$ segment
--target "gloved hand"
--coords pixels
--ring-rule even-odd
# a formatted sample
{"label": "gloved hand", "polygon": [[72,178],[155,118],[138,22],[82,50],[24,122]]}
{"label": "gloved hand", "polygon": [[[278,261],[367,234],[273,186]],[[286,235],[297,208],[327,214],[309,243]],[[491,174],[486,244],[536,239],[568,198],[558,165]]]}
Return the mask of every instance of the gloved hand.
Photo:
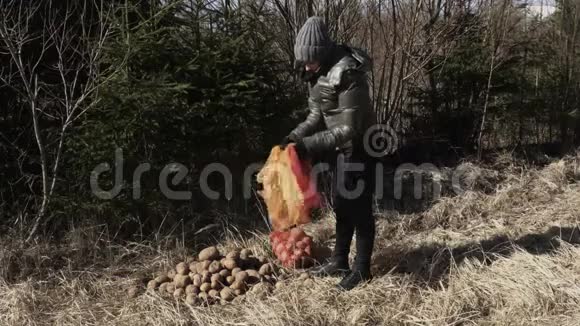
{"label": "gloved hand", "polygon": [[289,135],[283,138],[279,145],[279,147],[283,150],[291,143],[296,143],[297,141],[297,140],[295,136],[296,135],[290,134]]}

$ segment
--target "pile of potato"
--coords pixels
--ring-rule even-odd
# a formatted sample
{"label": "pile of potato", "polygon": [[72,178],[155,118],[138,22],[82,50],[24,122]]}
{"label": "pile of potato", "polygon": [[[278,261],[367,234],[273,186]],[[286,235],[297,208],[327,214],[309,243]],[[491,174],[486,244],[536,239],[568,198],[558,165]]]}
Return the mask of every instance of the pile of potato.
{"label": "pile of potato", "polygon": [[156,291],[162,296],[180,299],[185,298],[185,302],[190,305],[197,305],[219,303],[225,304],[246,293],[249,289],[254,287],[261,290],[271,288],[276,281],[276,266],[265,259],[254,257],[250,249],[234,250],[223,256],[216,247],[210,247],[201,251],[197,259],[193,258],[186,262],[181,262],[168,272],[160,274],[154,279],[149,281],[147,285],[148,291]]}

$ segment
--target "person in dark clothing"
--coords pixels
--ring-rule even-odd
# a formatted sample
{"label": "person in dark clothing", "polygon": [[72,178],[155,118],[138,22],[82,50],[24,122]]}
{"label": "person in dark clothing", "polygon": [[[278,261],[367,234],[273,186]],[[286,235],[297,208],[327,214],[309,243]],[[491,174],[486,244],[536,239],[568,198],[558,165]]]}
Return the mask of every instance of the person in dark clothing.
{"label": "person in dark clothing", "polygon": [[[372,209],[372,202],[374,183],[370,156],[365,152],[364,139],[365,131],[374,124],[374,119],[367,80],[367,73],[371,68],[371,59],[361,50],[336,44],[330,39],[324,20],[319,17],[311,17],[306,22],[297,35],[294,49],[297,66],[304,81],[308,83],[309,95],[308,99],[309,113],[305,121],[301,123],[284,138],[281,147],[293,142],[297,152],[301,159],[333,156],[333,204],[336,217],[336,244],[330,260],[311,272],[317,275],[344,276],[337,287],[348,291],[361,283],[371,279],[370,267],[375,235],[375,222]],[[351,242],[356,231],[357,256],[351,271],[348,259]]]}

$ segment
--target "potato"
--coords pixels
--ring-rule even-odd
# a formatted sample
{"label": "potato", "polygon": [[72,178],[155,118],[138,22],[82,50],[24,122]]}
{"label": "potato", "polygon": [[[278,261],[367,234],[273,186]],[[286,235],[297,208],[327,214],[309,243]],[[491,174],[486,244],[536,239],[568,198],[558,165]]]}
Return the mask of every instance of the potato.
{"label": "potato", "polygon": [[223,286],[221,282],[213,282],[212,280],[211,284],[211,288],[216,290],[220,290],[224,287]]}
{"label": "potato", "polygon": [[213,298],[217,298],[219,296],[219,292],[217,290],[213,289],[209,291],[208,296],[209,297]]}
{"label": "potato", "polygon": [[167,282],[165,283],[163,283],[159,285],[159,292],[161,295],[166,294],[167,290],[168,283],[169,284],[171,283]]}
{"label": "potato", "polygon": [[171,269],[167,274],[168,278],[169,277],[172,281],[173,279],[177,273],[175,269]]}
{"label": "potato", "polygon": [[255,270],[249,269],[251,270],[246,270],[248,277],[246,281],[247,283],[254,284],[260,281],[260,274]]}
{"label": "potato", "polygon": [[214,260],[219,259],[220,255],[219,250],[214,246],[203,249],[199,254],[199,261],[212,260]]}
{"label": "potato", "polygon": [[284,243],[280,243],[275,246],[274,250],[278,257],[281,253],[282,252],[286,250],[285,245]]}
{"label": "potato", "polygon": [[272,265],[268,263],[266,263],[260,267],[259,271],[258,271],[260,275],[271,275],[273,271]]}
{"label": "potato", "polygon": [[176,269],[177,274],[182,275],[188,275],[189,271],[189,266],[184,262],[179,262],[181,263],[177,264]]}
{"label": "potato", "polygon": [[154,290],[159,287],[159,282],[156,281],[156,280],[152,280],[148,282],[147,287],[148,290]]}
{"label": "potato", "polygon": [[271,268],[272,272],[271,275],[273,276],[277,276],[281,272],[279,267],[275,264],[276,263],[271,262],[266,263],[269,264]]}
{"label": "potato", "polygon": [[187,295],[192,294],[193,294],[197,295],[200,291],[199,287],[196,286],[192,284],[190,284],[185,288],[185,292]]}
{"label": "potato", "polygon": [[231,289],[236,290],[245,290],[246,288],[246,284],[242,281],[236,280],[230,287]]}
{"label": "potato", "polygon": [[194,306],[199,304],[199,299],[196,294],[188,294],[185,301],[188,305]]}
{"label": "potato", "polygon": [[248,278],[248,273],[245,271],[241,271],[234,275],[236,281],[243,282],[245,282]]}
{"label": "potato", "polygon": [[190,277],[192,280],[194,286],[199,287],[200,287],[203,282],[202,281],[202,275],[198,274],[196,274],[192,277]]}
{"label": "potato", "polygon": [[221,275],[223,279],[224,279],[231,275],[231,272],[227,269],[222,269],[219,273],[219,275]]}
{"label": "potato", "polygon": [[197,265],[197,270],[198,274],[202,274],[203,272],[208,270],[211,263],[211,261],[207,260],[202,262]]}
{"label": "potato", "polygon": [[202,292],[206,292],[207,293],[211,288],[211,283],[203,283],[200,287],[200,291]]}
{"label": "potato", "polygon": [[235,277],[233,276],[228,276],[226,279],[226,283],[230,285],[234,283],[235,281]]}
{"label": "potato", "polygon": [[249,269],[245,271],[248,275],[249,276],[259,277],[259,272],[257,270],[251,269]]}
{"label": "potato", "polygon": [[197,268],[193,271],[196,272],[196,274],[202,274],[204,270],[203,267],[203,262],[198,263],[195,267]]}
{"label": "potato", "polygon": [[196,273],[197,271],[197,267],[199,263],[200,262],[195,262],[191,262],[188,267],[189,267],[190,272],[192,272]]}
{"label": "potato", "polygon": [[308,247],[308,244],[303,240],[300,241],[296,243],[296,248],[304,250],[305,249]]}
{"label": "potato", "polygon": [[211,277],[211,282],[221,282],[219,283],[223,282],[223,278],[219,273],[217,274],[213,274]]}
{"label": "potato", "polygon": [[250,257],[251,255],[252,257],[252,251],[249,249],[244,249],[242,250],[241,250],[240,254],[240,258],[242,259],[246,259]]}
{"label": "potato", "polygon": [[231,289],[226,287],[220,291],[220,298],[226,301],[232,301],[234,298],[234,291]]}
{"label": "potato", "polygon": [[290,230],[290,234],[288,240],[290,242],[294,243],[299,241],[306,236],[305,232],[300,228],[296,227]]}
{"label": "potato", "polygon": [[242,269],[238,267],[237,267],[233,269],[232,268],[231,275],[234,276],[239,272],[243,270]]}
{"label": "potato", "polygon": [[293,251],[293,255],[295,255],[297,257],[303,257],[304,255],[304,251],[301,249],[296,249]]}
{"label": "potato", "polygon": [[198,297],[203,303],[203,301],[207,301],[208,299],[208,294],[206,292],[202,292],[200,293],[199,293]]}
{"label": "potato", "polygon": [[173,283],[174,283],[176,288],[184,288],[190,284],[192,283],[192,282],[191,278],[187,275],[179,275],[179,274],[175,276]]}
{"label": "potato", "polygon": [[234,289],[234,293],[236,296],[240,296],[244,294],[245,293],[245,289],[236,289],[235,291]]}
{"label": "potato", "polygon": [[220,265],[219,261],[213,261],[210,265],[208,269],[209,272],[213,274],[216,273],[218,273],[222,268],[221,263]]}
{"label": "potato", "polygon": [[228,253],[227,253],[225,257],[228,259],[232,259],[236,260],[239,259],[240,255],[240,251],[238,250],[233,250]]}
{"label": "potato", "polygon": [[175,285],[176,284],[170,283],[165,283],[167,284],[166,288],[166,292],[169,294],[173,294],[174,293],[176,288]]}
{"label": "potato", "polygon": [[160,284],[171,281],[171,279],[166,275],[168,274],[163,274],[165,275],[160,275],[155,278],[154,280],[159,284]]}
{"label": "potato", "polygon": [[278,257],[280,261],[284,264],[286,264],[286,262],[288,259],[290,255],[288,251],[284,249],[282,250]]}
{"label": "potato", "polygon": [[227,258],[229,259],[225,259],[223,265],[226,269],[231,270],[232,270],[237,267],[238,267],[237,264],[236,260],[231,258]]}
{"label": "potato", "polygon": [[177,299],[181,298],[185,293],[185,290],[182,288],[178,288],[174,291],[173,296],[176,300]]}

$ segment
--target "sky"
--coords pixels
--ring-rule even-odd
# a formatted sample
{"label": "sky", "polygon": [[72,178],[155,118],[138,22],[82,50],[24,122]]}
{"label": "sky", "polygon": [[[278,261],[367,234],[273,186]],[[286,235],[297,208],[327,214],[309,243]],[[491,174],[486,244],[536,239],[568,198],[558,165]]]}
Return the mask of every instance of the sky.
{"label": "sky", "polygon": [[516,3],[522,4],[526,3],[528,4],[528,8],[532,14],[537,14],[544,17],[551,15],[555,10],[555,0],[516,0]]}

